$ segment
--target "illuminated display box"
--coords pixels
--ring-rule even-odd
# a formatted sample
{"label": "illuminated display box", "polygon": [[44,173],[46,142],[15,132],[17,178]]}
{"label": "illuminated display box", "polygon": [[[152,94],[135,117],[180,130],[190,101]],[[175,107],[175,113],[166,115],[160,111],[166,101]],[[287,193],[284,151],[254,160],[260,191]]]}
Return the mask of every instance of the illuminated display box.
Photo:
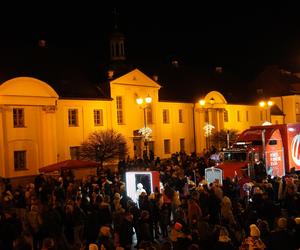
{"label": "illuminated display box", "polygon": [[128,171],[130,172],[126,172],[126,188],[127,196],[129,196],[136,203],[138,199],[138,195],[140,190],[138,190],[138,184],[141,183],[142,185],[143,191],[145,191],[148,195],[154,192],[157,187],[158,192],[159,190],[160,192],[160,181],[159,172],[157,171]]}

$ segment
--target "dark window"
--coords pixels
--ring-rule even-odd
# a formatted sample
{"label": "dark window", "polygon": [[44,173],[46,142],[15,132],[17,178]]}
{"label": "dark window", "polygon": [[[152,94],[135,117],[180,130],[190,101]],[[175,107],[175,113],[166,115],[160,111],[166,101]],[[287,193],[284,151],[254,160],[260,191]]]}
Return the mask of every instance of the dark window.
{"label": "dark window", "polygon": [[72,146],[74,147],[70,147],[70,156],[72,160],[78,160],[80,157],[80,147],[78,146]]}
{"label": "dark window", "polygon": [[180,138],[180,151],[183,152],[185,151],[185,139],[184,138]]}
{"label": "dark window", "polygon": [[103,126],[103,110],[101,109],[95,109],[94,112],[94,126]]}
{"label": "dark window", "polygon": [[120,125],[124,123],[123,112],[123,100],[122,96],[117,96],[116,99],[117,115],[117,123]]}
{"label": "dark window", "polygon": [[68,123],[70,127],[74,127],[78,126],[78,109],[69,109],[68,112]]}
{"label": "dark window", "polygon": [[277,140],[269,140],[269,145],[277,145]]}
{"label": "dark window", "polygon": [[183,110],[181,109],[179,109],[179,123],[183,123]]}
{"label": "dark window", "polygon": [[22,150],[23,151],[14,151],[14,169],[17,170],[22,170],[26,169],[26,151]]}
{"label": "dark window", "polygon": [[171,150],[170,149],[170,140],[169,139],[165,139],[164,142],[164,153],[166,154],[170,154]]}
{"label": "dark window", "polygon": [[224,122],[228,122],[229,121],[228,116],[228,111],[226,110],[224,110]]}
{"label": "dark window", "polygon": [[165,124],[170,122],[169,119],[169,110],[165,109],[163,111],[163,123]]}
{"label": "dark window", "polygon": [[224,152],[224,160],[227,161],[245,161],[246,159],[246,152]]}
{"label": "dark window", "polygon": [[13,108],[13,124],[15,128],[18,128],[25,127],[24,110],[23,108]]}
{"label": "dark window", "polygon": [[147,118],[147,124],[153,124],[153,121],[152,108],[151,106],[148,106],[146,110]]}

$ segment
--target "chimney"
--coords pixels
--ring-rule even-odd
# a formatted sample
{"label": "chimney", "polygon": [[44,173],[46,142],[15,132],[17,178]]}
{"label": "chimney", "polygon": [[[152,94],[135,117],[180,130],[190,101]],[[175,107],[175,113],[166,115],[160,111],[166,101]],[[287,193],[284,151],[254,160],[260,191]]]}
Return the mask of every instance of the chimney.
{"label": "chimney", "polygon": [[154,75],[153,74],[152,79],[157,82],[158,80],[158,75]]}
{"label": "chimney", "polygon": [[172,60],[171,64],[172,62],[172,64],[175,68],[179,67],[179,63],[178,60]]}

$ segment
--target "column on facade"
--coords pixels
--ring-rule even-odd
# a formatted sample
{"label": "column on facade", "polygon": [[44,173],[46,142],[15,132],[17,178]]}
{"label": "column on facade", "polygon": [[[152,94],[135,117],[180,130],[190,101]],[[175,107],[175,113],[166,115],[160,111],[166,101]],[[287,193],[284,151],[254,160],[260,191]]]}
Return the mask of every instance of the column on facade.
{"label": "column on facade", "polygon": [[223,130],[224,128],[224,114],[225,110],[224,108],[220,108],[218,114],[218,119],[219,117],[218,122],[218,131]]}
{"label": "column on facade", "polygon": [[195,127],[195,141],[196,153],[198,154],[202,154],[206,148],[206,140],[204,128],[206,122],[205,121],[205,114],[206,110],[202,108],[195,108],[195,115],[194,119]]}
{"label": "column on facade", "polygon": [[7,149],[6,136],[7,132],[5,114],[5,107],[4,106],[0,107],[0,156],[3,156],[1,157],[0,158],[0,175],[1,177],[5,177],[8,169],[7,170],[8,166],[7,161],[8,163],[7,154]]}
{"label": "column on facade", "polygon": [[42,106],[41,117],[41,143],[40,162],[41,166],[40,167],[54,163],[57,161],[57,134],[56,125],[57,127],[56,120],[56,106],[52,105]]}

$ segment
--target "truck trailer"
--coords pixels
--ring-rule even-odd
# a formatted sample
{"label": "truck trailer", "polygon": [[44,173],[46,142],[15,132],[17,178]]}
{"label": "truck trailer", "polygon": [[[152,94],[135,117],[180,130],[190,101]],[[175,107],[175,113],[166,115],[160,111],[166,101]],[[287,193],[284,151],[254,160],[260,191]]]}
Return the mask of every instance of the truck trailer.
{"label": "truck trailer", "polygon": [[296,170],[300,170],[300,124],[275,124],[277,125],[253,126],[241,133],[233,145],[228,149],[223,150],[222,154],[223,156],[223,161],[217,166],[223,170],[224,178],[229,177],[233,177],[236,175],[241,176],[244,171],[248,171],[249,176],[253,176],[253,168],[257,161],[262,161],[265,165],[267,174],[271,176],[283,176],[292,169]]}

